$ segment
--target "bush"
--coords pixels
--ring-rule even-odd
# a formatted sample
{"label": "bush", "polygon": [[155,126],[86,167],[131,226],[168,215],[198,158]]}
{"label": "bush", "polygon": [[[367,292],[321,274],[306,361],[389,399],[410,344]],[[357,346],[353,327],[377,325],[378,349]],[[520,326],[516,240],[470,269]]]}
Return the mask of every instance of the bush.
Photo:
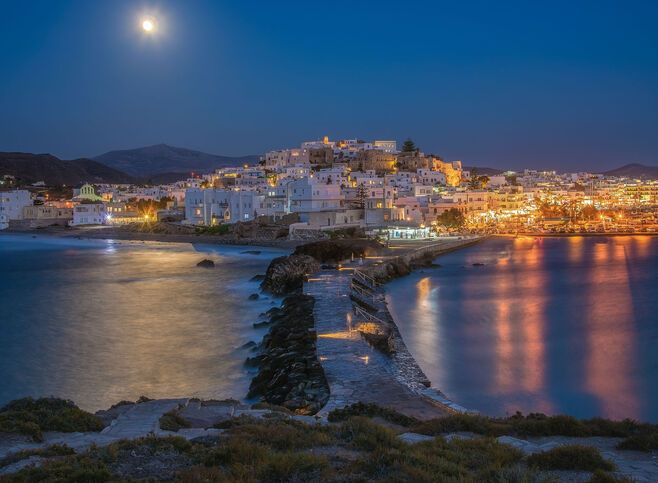
{"label": "bush", "polygon": [[110,481],[112,476],[106,465],[101,461],[88,457],[69,456],[59,460],[46,461],[43,465],[37,467],[31,466],[24,469],[13,475],[3,476],[3,481],[10,482],[23,482],[27,481],[32,482],[42,481],[55,482],[77,482],[81,483]]}
{"label": "bush", "polygon": [[0,410],[0,431],[27,434],[37,441],[42,441],[42,431],[78,432],[95,431],[101,431],[105,426],[102,420],[96,416],[80,409],[71,401],[54,398],[43,398],[39,399],[25,398],[10,402]]}
{"label": "bush", "polygon": [[614,464],[602,457],[598,449],[593,447],[578,445],[567,445],[557,447],[545,452],[538,453],[528,456],[527,460],[528,466],[544,470],[557,470],[592,471],[598,470],[611,471],[615,469]]}
{"label": "bush", "polygon": [[401,446],[402,443],[398,440],[395,432],[364,417],[355,416],[351,418],[342,424],[340,430],[341,439],[349,443],[358,449],[371,451],[383,448],[395,448]]}
{"label": "bush", "polygon": [[588,481],[587,483],[632,483],[636,480],[626,477],[617,477],[601,470],[596,470]]}
{"label": "bush", "polygon": [[231,427],[227,432],[230,437],[246,441],[252,444],[262,444],[279,451],[300,450],[312,447],[325,446],[335,443],[333,429],[325,426],[311,426],[291,420],[280,421],[274,420],[258,420],[256,421],[244,421],[244,424],[238,424]]}
{"label": "bush", "polygon": [[627,450],[632,450],[648,452],[654,450],[658,450],[658,431],[650,433],[631,436],[620,442],[617,446],[618,449]]}
{"label": "bush", "polygon": [[35,456],[46,458],[58,456],[63,456],[75,454],[74,450],[66,445],[55,444],[44,448],[27,449],[12,453],[0,460],[0,468],[7,466],[19,461]]}
{"label": "bush", "polygon": [[528,482],[533,481],[531,472],[522,468],[511,474],[512,465],[518,465],[523,456],[520,451],[491,439],[467,440],[456,440],[449,442],[439,438],[435,440],[411,445],[403,444],[392,446],[383,445],[365,455],[354,465],[353,472],[359,473],[362,478],[356,480],[374,480],[428,482],[445,481],[509,481]]}
{"label": "bush", "polygon": [[516,415],[506,418],[491,418],[478,415],[459,414],[423,422],[412,427],[413,431],[429,435],[437,435],[442,433],[466,431],[489,436],[511,435],[524,437],[529,436],[564,436],[581,437],[600,436],[623,437],[655,431],[655,425],[640,424],[630,420],[614,421],[597,418],[586,420],[580,420],[566,415],[549,416],[539,413],[532,413],[525,416],[518,412]]}
{"label": "bush", "polygon": [[173,431],[177,431],[182,428],[188,428],[192,425],[181,416],[178,413],[176,409],[174,409],[162,415],[159,421],[160,427],[162,430]]}
{"label": "bush", "polygon": [[221,224],[219,225],[203,227],[196,227],[196,233],[202,235],[225,235],[230,232],[230,228],[228,224]]}
{"label": "bush", "polygon": [[408,427],[419,422],[416,418],[410,417],[391,409],[379,406],[375,404],[369,403],[368,404],[360,402],[340,409],[334,409],[329,414],[327,419],[331,422],[338,422],[345,421],[353,416],[380,417],[385,420],[401,426]]}

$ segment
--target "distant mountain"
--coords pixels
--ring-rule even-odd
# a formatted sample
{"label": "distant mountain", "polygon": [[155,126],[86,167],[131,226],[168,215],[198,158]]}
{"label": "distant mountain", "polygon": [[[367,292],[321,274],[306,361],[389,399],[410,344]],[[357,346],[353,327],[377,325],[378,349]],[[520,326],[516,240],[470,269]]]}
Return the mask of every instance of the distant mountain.
{"label": "distant mountain", "polygon": [[193,150],[175,147],[164,144],[133,149],[112,151],[93,158],[97,161],[116,169],[137,177],[148,179],[156,175],[178,173],[188,175],[192,172],[207,173],[221,167],[256,163],[259,159],[259,155],[253,155],[234,157],[215,155]]}
{"label": "distant mountain", "polygon": [[658,179],[658,166],[646,166],[641,164],[633,163],[602,173],[606,176],[653,179]]}
{"label": "distant mountain", "polygon": [[471,171],[476,170],[478,175],[489,176],[502,174],[505,171],[499,169],[484,167],[468,167],[464,166],[462,170]]}
{"label": "distant mountain", "polygon": [[11,152],[0,152],[0,175],[10,175],[16,177],[21,182],[27,184],[44,181],[46,185],[60,185],[75,186],[86,182],[93,183],[108,183],[125,184],[135,182],[134,178],[122,172],[90,159],[61,160],[49,154],[38,154]]}

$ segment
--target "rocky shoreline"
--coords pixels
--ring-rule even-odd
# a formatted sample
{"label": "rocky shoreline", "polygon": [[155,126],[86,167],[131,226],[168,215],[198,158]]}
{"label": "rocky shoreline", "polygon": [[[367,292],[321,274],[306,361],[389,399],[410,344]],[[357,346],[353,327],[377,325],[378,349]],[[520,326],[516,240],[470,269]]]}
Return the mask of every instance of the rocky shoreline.
{"label": "rocky shoreline", "polygon": [[314,300],[310,295],[297,294],[286,297],[281,307],[268,310],[270,329],[259,346],[259,354],[246,360],[247,364],[258,368],[258,372],[251,382],[248,398],[259,397],[267,403],[283,407],[297,414],[304,415],[312,415],[318,412],[325,404],[329,396],[329,389],[323,369],[317,357],[313,312]]}

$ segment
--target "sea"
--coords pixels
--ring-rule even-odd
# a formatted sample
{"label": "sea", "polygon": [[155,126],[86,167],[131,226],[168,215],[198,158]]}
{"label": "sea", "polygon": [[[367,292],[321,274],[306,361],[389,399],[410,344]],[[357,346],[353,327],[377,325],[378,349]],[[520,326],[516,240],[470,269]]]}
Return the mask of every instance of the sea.
{"label": "sea", "polygon": [[603,417],[658,422],[658,237],[642,236],[617,237],[495,237],[471,247],[444,255],[435,260],[436,265],[387,284],[387,301],[407,346],[434,386],[457,403],[487,415],[500,416],[522,413],[569,414],[580,418]]}
{"label": "sea", "polygon": [[[242,345],[261,339],[267,329],[254,329],[253,323],[263,319],[261,314],[281,301],[262,295],[256,301],[248,300],[250,294],[259,292],[259,281],[251,279],[256,275],[263,274],[272,258],[286,253],[279,249],[194,244],[71,239],[43,236],[2,234],[0,238],[0,405],[20,397],[55,396],[70,399],[86,410],[104,409],[122,400],[135,400],[143,395],[152,398],[191,397],[245,399],[251,376],[243,361],[252,353]],[[215,269],[200,268],[195,265],[205,257],[215,261]]]}

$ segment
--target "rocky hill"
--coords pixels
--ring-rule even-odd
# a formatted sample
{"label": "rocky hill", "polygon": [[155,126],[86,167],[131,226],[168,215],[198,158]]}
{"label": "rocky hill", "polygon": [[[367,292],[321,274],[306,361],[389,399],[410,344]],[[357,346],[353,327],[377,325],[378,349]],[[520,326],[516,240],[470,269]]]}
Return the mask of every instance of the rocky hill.
{"label": "rocky hill", "polygon": [[603,173],[605,176],[610,176],[651,179],[658,179],[658,166],[648,166],[636,163],[632,163]]}
{"label": "rocky hill", "polygon": [[472,172],[474,169],[478,175],[487,176],[498,175],[503,173],[504,171],[499,169],[486,167],[464,166],[463,169]]}
{"label": "rocky hill", "polygon": [[163,144],[132,149],[111,151],[93,158],[97,161],[115,169],[122,171],[136,177],[147,179],[165,173],[170,177],[174,172],[187,176],[192,172],[201,173],[208,173],[217,168],[228,166],[238,166],[244,164],[253,164],[259,161],[259,155],[253,155],[233,157],[216,155],[188,149],[171,146]]}
{"label": "rocky hill", "polygon": [[90,159],[62,160],[49,154],[37,154],[13,152],[0,152],[0,175],[10,175],[16,177],[20,183],[27,184],[43,181],[47,185],[61,185],[74,186],[85,182],[94,183],[133,183],[135,179],[125,173]]}

